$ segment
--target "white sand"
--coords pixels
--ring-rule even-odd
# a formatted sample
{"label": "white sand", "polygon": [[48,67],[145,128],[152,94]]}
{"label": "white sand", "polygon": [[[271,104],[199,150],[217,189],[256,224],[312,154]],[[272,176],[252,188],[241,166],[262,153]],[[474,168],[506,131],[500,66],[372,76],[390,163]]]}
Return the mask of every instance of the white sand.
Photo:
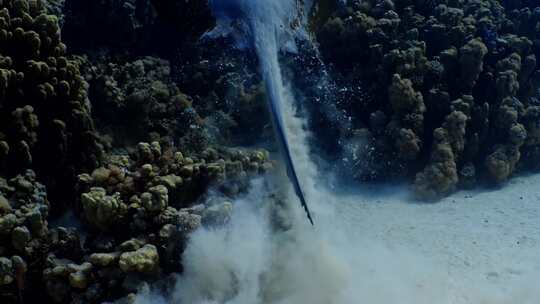
{"label": "white sand", "polygon": [[[185,270],[169,303],[292,304],[531,304],[540,303],[540,175],[512,179],[509,184],[498,190],[459,193],[434,204],[419,204],[408,200],[404,188],[362,189],[359,194],[339,195],[315,186],[308,191],[316,222],[315,229],[309,225],[302,210],[295,207],[296,229],[289,231],[273,231],[268,222],[268,204],[264,197],[266,190],[257,182],[250,194],[236,202],[231,225],[226,228],[214,230],[200,230],[194,234],[184,256]],[[157,303],[158,296],[151,296],[137,303]]]}
{"label": "white sand", "polygon": [[[356,195],[334,201],[338,213],[334,218],[342,218],[350,242],[359,242],[367,246],[373,243],[376,248],[365,247],[364,258],[372,257],[372,269],[375,273],[372,278],[379,287],[395,269],[395,275],[413,281],[419,288],[415,291],[408,290],[406,294],[417,293],[414,299],[426,292],[422,288],[442,289],[438,292],[442,298],[434,299],[433,303],[540,303],[540,175],[514,178],[500,190],[462,191],[434,204],[421,204],[409,201],[401,189],[387,189],[382,193],[371,195]],[[412,283],[407,286],[394,283],[394,288],[414,288]],[[403,298],[397,303],[414,303],[413,298]],[[387,303],[388,299],[381,298],[374,303]],[[386,256],[386,259],[377,259],[377,255]]]}

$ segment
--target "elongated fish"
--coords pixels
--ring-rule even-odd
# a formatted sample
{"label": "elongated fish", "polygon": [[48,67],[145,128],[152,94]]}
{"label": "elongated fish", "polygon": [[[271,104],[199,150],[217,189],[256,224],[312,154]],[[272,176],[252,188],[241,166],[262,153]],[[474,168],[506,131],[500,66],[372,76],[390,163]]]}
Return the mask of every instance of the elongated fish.
{"label": "elongated fish", "polygon": [[268,102],[272,121],[274,128],[277,140],[279,145],[280,151],[284,160],[288,177],[292,184],[294,190],[301,204],[305,211],[309,221],[314,226],[314,222],[309,209],[302,189],[299,180],[294,163],[292,159],[290,147],[289,146],[280,112],[278,110],[279,107],[276,105],[273,98],[268,98]]}
{"label": "elongated fish", "polygon": [[[293,27],[292,23],[296,22],[301,18],[302,0],[208,0],[217,19],[243,21],[250,29],[249,37],[257,51],[266,85],[268,97],[268,106],[277,141],[286,167],[287,174],[295,192],[311,224],[314,224],[312,217],[305,199],[293,160],[281,112],[281,104],[284,99],[282,95],[283,84],[279,67],[278,57],[279,45],[276,37],[279,31],[286,31],[290,29],[283,23],[291,23],[291,31]],[[290,18],[295,12],[297,16]]]}

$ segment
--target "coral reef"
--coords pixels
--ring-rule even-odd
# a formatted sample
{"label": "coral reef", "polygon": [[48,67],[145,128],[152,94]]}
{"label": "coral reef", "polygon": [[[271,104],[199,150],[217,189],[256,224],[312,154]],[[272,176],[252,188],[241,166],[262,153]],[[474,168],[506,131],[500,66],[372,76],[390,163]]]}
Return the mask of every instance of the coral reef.
{"label": "coral reef", "polygon": [[423,130],[423,114],[425,111],[425,107],[422,94],[414,90],[412,83],[409,79],[402,79],[399,74],[395,74],[392,79],[392,83],[389,89],[389,101],[393,112],[393,116],[387,127],[387,131],[391,136],[395,142],[396,148],[402,156],[408,159],[412,159],[416,158],[421,149],[421,141],[419,135]]}
{"label": "coral reef", "polygon": [[207,131],[223,145],[251,145],[259,143],[263,139],[272,139],[272,129],[267,115],[266,96],[264,85],[256,69],[257,63],[253,56],[246,56],[242,51],[231,49],[232,42],[225,39],[202,39],[196,46],[195,50],[188,52],[177,71],[173,72],[183,92],[192,97],[194,109],[205,119]]}
{"label": "coral reef", "polygon": [[533,3],[510,4],[492,0],[464,0],[455,1],[347,1],[342,5],[338,5],[317,30],[317,39],[320,43],[323,60],[332,67],[339,86],[350,87],[349,83],[359,83],[367,92],[368,98],[357,98],[340,109],[348,112],[353,119],[353,128],[365,131],[371,143],[369,161],[359,162],[355,176],[364,179],[386,179],[396,177],[396,171],[402,177],[415,177],[414,188],[420,198],[433,199],[446,195],[461,187],[469,187],[480,180],[500,185],[521,168],[528,167],[537,154],[538,69],[536,56],[540,54],[538,28],[540,20]]}
{"label": "coral reef", "polygon": [[[239,145],[252,146],[273,136],[266,112],[265,90],[257,70],[257,58],[250,51],[231,49],[232,38],[201,36],[215,24],[206,1],[146,0],[0,0],[0,303],[47,301],[57,303],[95,303],[123,299],[146,282],[153,282],[182,269],[181,256],[191,232],[202,226],[226,225],[234,208],[230,200],[248,188],[250,178],[270,171],[274,165],[265,150],[230,148]],[[342,161],[355,178],[363,180],[411,179],[414,192],[419,199],[435,200],[462,188],[471,188],[483,181],[499,186],[521,170],[540,169],[540,74],[537,59],[540,54],[540,8],[537,1],[455,0],[428,1],[322,0],[312,15],[310,27],[321,49],[301,43],[296,54],[282,52],[283,76],[303,93],[294,93],[315,132],[324,127],[315,139],[332,162]]]}
{"label": "coral reef", "polygon": [[140,284],[158,279],[162,273],[174,272],[181,269],[180,258],[188,235],[202,225],[226,225],[232,211],[232,204],[226,201],[214,200],[198,205],[205,190],[211,187],[227,196],[234,196],[247,187],[249,177],[266,172],[273,167],[265,151],[246,151],[235,149],[208,149],[197,155],[185,156],[178,150],[155,143],[139,143],[130,155],[109,155],[102,165],[90,174],[84,173],[78,176],[77,191],[81,195],[75,206],[77,216],[82,220],[83,230],[58,226],[48,227],[49,205],[44,186],[37,182],[35,174],[30,170],[9,180],[0,179],[0,292],[0,298],[17,301],[20,293],[30,288],[46,293],[51,300],[57,303],[67,303],[80,301],[95,302],[114,299],[134,291]]}
{"label": "coral reef", "polygon": [[[114,9],[102,17],[95,14],[109,7],[104,2],[11,0],[0,2],[0,136],[0,302],[5,303],[44,301],[59,303],[94,303],[115,300],[137,290],[141,283],[157,280],[164,274],[181,271],[181,255],[189,234],[203,225],[225,225],[231,215],[232,207],[228,200],[246,189],[249,178],[270,171],[273,166],[266,151],[227,148],[215,144],[219,136],[239,127],[230,117],[232,105],[226,113],[207,106],[209,95],[191,97],[181,92],[174,80],[168,60],[147,56],[116,56],[109,50],[100,55],[94,48],[80,55],[69,55],[61,39],[60,24],[64,26],[68,40],[84,37],[82,26],[93,28],[87,42],[111,43],[109,47],[128,47],[151,36],[158,22],[196,8],[203,15],[208,13],[206,5],[195,2],[162,1],[155,7],[148,1],[111,1]],[[187,36],[198,35],[211,24],[211,17],[192,23],[194,15],[177,21],[175,26]],[[243,96],[237,102],[263,101],[259,83],[246,90],[240,85],[234,93]],[[200,75],[209,79],[194,80],[202,86],[214,86],[209,94],[215,96],[214,89],[224,91],[233,81]],[[210,189],[222,194],[223,200],[205,201],[204,195]],[[98,16],[108,22],[96,23],[102,34],[86,22],[96,22]],[[176,13],[165,11],[172,6],[176,7]],[[79,51],[84,44],[73,43]],[[149,11],[155,11],[162,17],[157,18]],[[203,66],[189,68],[204,70]],[[102,35],[113,27],[109,35]]]}
{"label": "coral reef", "polygon": [[434,132],[434,140],[430,162],[423,172],[417,174],[415,182],[415,191],[418,197],[425,199],[434,199],[441,195],[445,195],[455,190],[459,180],[457,166],[458,160],[465,147],[465,143],[466,125],[469,118],[462,111],[452,111],[446,118],[441,128],[437,128]]}
{"label": "coral reef", "polygon": [[0,5],[2,22],[0,33],[2,42],[0,48],[1,83],[0,102],[0,145],[2,149],[0,156],[0,175],[8,178],[30,169],[35,171],[40,181],[46,184],[50,196],[58,204],[52,206],[53,213],[62,207],[62,201],[70,198],[70,189],[76,172],[95,167],[101,157],[102,147],[96,134],[91,116],[86,83],[80,74],[77,63],[66,58],[66,46],[61,42],[57,17],[46,14],[40,1],[5,1]]}
{"label": "coral reef", "polygon": [[[8,180],[0,178],[0,299],[6,299],[6,301],[16,301],[19,295],[17,290],[28,288],[34,288],[39,283],[39,274],[44,252],[47,252],[49,230],[47,221],[50,207],[44,186],[36,181],[36,174],[28,169],[25,173]],[[26,280],[26,276],[31,277]]]}
{"label": "coral reef", "polygon": [[90,61],[85,57],[78,57],[84,77],[90,85],[89,96],[93,102],[93,112],[96,123],[101,132],[112,136],[115,146],[129,146],[145,140],[156,140],[165,137],[186,149],[201,152],[209,142],[209,137],[204,120],[197,112],[192,105],[192,98],[182,93],[172,80],[170,63],[166,60],[155,57],[144,57],[132,60],[120,60],[116,64],[113,58],[108,57],[95,59]]}
{"label": "coral reef", "polygon": [[[104,165],[91,173],[79,175],[78,191],[82,194],[77,209],[89,233],[84,242],[76,242],[70,250],[48,250],[43,275],[47,282],[46,288],[50,297],[59,303],[74,301],[81,299],[92,302],[112,299],[136,291],[140,284],[158,279],[162,273],[176,272],[181,268],[180,259],[188,234],[202,225],[224,225],[228,220],[233,206],[227,202],[214,201],[203,204],[196,204],[207,188],[212,187],[231,197],[247,187],[248,177],[265,172],[273,167],[265,151],[217,150],[209,149],[197,156],[188,157],[171,147],[162,147],[158,142],[150,143],[140,143],[131,155],[111,155]],[[52,234],[53,244],[68,242],[68,238],[80,239],[78,232],[58,227]]]}

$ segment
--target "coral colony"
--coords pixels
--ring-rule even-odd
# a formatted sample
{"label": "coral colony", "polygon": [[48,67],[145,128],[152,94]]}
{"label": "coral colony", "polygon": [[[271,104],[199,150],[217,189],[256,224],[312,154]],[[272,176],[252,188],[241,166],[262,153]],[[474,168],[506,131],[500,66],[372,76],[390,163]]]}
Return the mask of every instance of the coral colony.
{"label": "coral colony", "polygon": [[[266,51],[240,45],[235,33],[223,31],[208,1],[144,0],[0,0],[0,303],[134,303],[135,294],[147,283],[167,291],[171,275],[183,272],[182,255],[193,232],[202,227],[222,227],[229,223],[235,199],[249,191],[251,179],[275,175],[282,161],[271,123],[281,114],[268,112],[267,102],[280,102],[272,89],[283,86],[280,76],[271,86],[265,70],[287,63],[290,67],[282,69],[283,78],[300,86],[293,99],[302,100],[301,110],[314,134],[311,151],[329,165],[328,174],[354,186],[374,182],[408,182],[416,199],[435,201],[460,190],[494,185],[503,187],[514,176],[540,169],[540,71],[536,62],[540,52],[540,8],[537,1],[457,0],[320,0],[307,12],[298,12],[309,26],[290,24],[279,30],[304,30],[304,38],[293,37],[296,47],[274,45],[275,61],[265,66]],[[334,95],[316,96],[321,82],[291,79],[315,74],[308,62],[317,62],[335,88]],[[272,213],[272,223],[281,230],[289,227]],[[301,180],[294,171],[291,180],[300,190]],[[322,108],[318,102],[322,98],[333,106]],[[356,156],[353,162],[347,162],[346,152]],[[344,142],[361,144],[342,147]]]}

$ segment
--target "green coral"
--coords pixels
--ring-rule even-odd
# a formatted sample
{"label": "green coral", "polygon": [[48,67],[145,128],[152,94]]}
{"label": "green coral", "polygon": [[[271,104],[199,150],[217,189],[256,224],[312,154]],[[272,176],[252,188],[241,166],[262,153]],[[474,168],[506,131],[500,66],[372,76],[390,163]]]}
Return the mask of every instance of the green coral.
{"label": "green coral", "polygon": [[159,186],[152,187],[148,189],[148,192],[141,194],[141,202],[143,207],[149,212],[159,212],[167,208],[168,204],[168,191],[166,187],[162,185],[157,185]]}
{"label": "green coral", "polygon": [[81,201],[86,219],[90,224],[99,229],[105,231],[114,225],[119,223],[127,212],[127,205],[123,203],[120,197],[120,194],[116,193],[111,196],[106,194],[105,188],[94,187],[87,193],[83,193],[81,197]]}
{"label": "green coral", "polygon": [[120,269],[125,272],[136,272],[140,273],[149,274],[153,273],[158,270],[159,266],[159,257],[156,246],[151,245],[146,245],[141,248],[134,251],[122,253],[120,257],[119,264]]}

